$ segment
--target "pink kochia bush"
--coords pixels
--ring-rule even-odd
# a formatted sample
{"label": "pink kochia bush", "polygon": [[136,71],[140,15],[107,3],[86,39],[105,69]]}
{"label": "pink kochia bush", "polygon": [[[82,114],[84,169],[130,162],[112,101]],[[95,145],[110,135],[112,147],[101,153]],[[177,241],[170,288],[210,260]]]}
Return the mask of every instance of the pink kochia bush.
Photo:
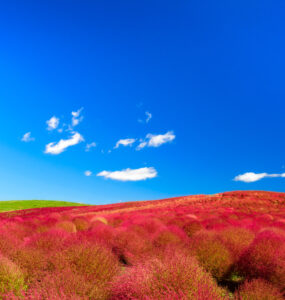
{"label": "pink kochia bush", "polygon": [[147,238],[142,235],[140,235],[135,231],[133,231],[127,228],[118,229],[114,231],[113,246],[113,251],[121,261],[123,261],[125,264],[132,265],[136,264],[142,260],[151,253],[153,252],[153,248],[151,242]]}
{"label": "pink kochia bush", "polygon": [[218,280],[220,280],[226,275],[233,263],[233,259],[229,251],[225,246],[218,238],[216,233],[212,231],[203,230],[196,233],[192,238],[190,242],[190,246],[191,252],[195,255],[202,266],[209,272]]}
{"label": "pink kochia bush", "polygon": [[[61,287],[66,294],[76,293],[78,295],[88,297],[92,299],[108,299],[109,291],[109,283],[119,271],[119,264],[115,256],[111,252],[111,251],[98,244],[92,244],[85,242],[80,242],[82,243],[72,245],[62,252],[59,261],[62,265],[56,265],[57,271],[57,278],[54,282],[58,289]],[[67,275],[62,276],[62,272]]]}
{"label": "pink kochia bush", "polygon": [[243,254],[238,262],[238,266],[241,272],[246,276],[250,278],[256,278],[261,277],[265,279],[279,287],[280,289],[285,290],[285,235],[281,232],[276,231],[272,230],[266,230],[257,235],[257,236],[250,246]]}
{"label": "pink kochia bush", "polygon": [[235,300],[280,300],[284,299],[280,291],[273,285],[266,281],[262,279],[255,279],[251,281],[247,281],[242,285],[240,287],[236,292],[235,295]]}
{"label": "pink kochia bush", "polygon": [[175,300],[184,299],[207,300],[210,299],[227,299],[226,294],[222,289],[217,286],[212,277],[201,268],[195,258],[188,255],[181,251],[167,250],[163,258],[154,257],[135,267],[125,270],[125,273],[115,279],[112,286],[112,295],[111,299],[139,299],[158,300],[171,299]]}
{"label": "pink kochia bush", "polygon": [[239,259],[240,255],[247,249],[253,240],[255,236],[253,232],[245,228],[235,227],[230,227],[220,231],[217,235],[218,239],[223,243],[230,252],[232,256],[235,261]]}
{"label": "pink kochia bush", "polygon": [[15,294],[21,293],[20,292],[25,289],[25,286],[24,277],[21,271],[17,265],[7,258],[1,255],[0,256],[0,297],[8,293],[8,292],[12,292]]}

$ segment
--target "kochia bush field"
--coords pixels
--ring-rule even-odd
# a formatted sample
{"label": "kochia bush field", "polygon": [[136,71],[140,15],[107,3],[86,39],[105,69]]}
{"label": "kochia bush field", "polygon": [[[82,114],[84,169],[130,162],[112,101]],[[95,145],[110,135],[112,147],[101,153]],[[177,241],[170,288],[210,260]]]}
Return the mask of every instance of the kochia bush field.
{"label": "kochia bush field", "polygon": [[134,202],[97,206],[38,208],[0,213],[0,299],[83,299],[114,300],[118,299],[166,300],[191,299],[195,300],[228,299],[269,299],[284,299],[285,292],[285,194],[281,193],[248,191],[250,192],[231,192],[213,195],[190,196],[154,201]]}

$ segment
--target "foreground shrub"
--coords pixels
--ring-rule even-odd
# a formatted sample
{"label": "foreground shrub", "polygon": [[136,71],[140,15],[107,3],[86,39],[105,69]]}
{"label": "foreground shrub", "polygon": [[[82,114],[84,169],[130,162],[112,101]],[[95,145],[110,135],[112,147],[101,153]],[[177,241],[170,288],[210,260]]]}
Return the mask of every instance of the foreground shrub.
{"label": "foreground shrub", "polygon": [[251,281],[247,281],[236,291],[235,295],[235,299],[238,300],[280,300],[284,299],[282,295],[278,289],[274,286],[266,281],[261,279],[255,279]]}
{"label": "foreground shrub", "polygon": [[152,243],[143,236],[135,232],[128,228],[119,229],[115,230],[114,238],[113,243],[113,252],[116,254],[120,261],[126,264],[131,265],[135,264],[146,258],[148,256],[153,252],[153,248]]}
{"label": "foreground shrub", "polygon": [[0,256],[0,295],[2,296],[7,293],[9,292],[13,292],[17,294],[19,292],[25,288],[24,277],[21,271],[18,266],[4,256]]}
{"label": "foreground shrub", "polygon": [[122,275],[117,277],[114,281],[112,287],[112,294],[111,299],[140,299],[157,300],[174,299],[172,300],[185,299],[206,300],[213,299],[227,299],[224,291],[218,287],[210,275],[201,268],[195,258],[187,255],[180,251],[172,251],[168,250],[163,258],[153,258],[135,267],[131,267]]}
{"label": "foreground shrub", "polygon": [[14,257],[13,256],[13,261],[20,267],[24,275],[26,282],[30,283],[41,280],[46,274],[47,271],[49,271],[49,265],[44,252],[37,249],[26,247],[22,247],[24,248],[17,249],[17,250]]}
{"label": "foreground shrub", "polygon": [[281,289],[285,289],[285,240],[284,236],[278,233],[271,230],[267,230],[260,233],[255,239],[249,248],[243,254],[238,262],[237,266],[244,275],[250,278],[256,278],[261,277],[279,286]]}
{"label": "foreground shrub", "polygon": [[[74,244],[69,246],[69,248],[59,253],[53,257],[53,261],[56,275],[52,275],[51,278],[55,276],[54,284],[56,288],[63,288],[63,293],[70,295],[73,293],[80,296],[90,297],[90,299],[107,299],[109,294],[109,283],[119,271],[119,264],[116,258],[110,250],[98,244],[91,244],[83,241],[79,244]],[[49,287],[49,282],[47,281],[45,286]],[[39,285],[42,286],[43,282]]]}
{"label": "foreground shrub", "polygon": [[218,237],[223,243],[230,251],[234,260],[237,260],[244,251],[245,249],[249,247],[255,236],[254,233],[249,230],[244,228],[235,227],[231,227],[219,232]]}
{"label": "foreground shrub", "polygon": [[229,252],[220,240],[218,240],[216,234],[213,232],[204,230],[200,231],[194,235],[190,243],[190,249],[196,256],[201,265],[209,272],[218,280],[221,280],[226,274],[229,270],[233,263],[233,260]]}
{"label": "foreground shrub", "polygon": [[74,300],[85,299],[87,300],[92,299],[99,299],[101,300],[108,299],[109,295],[109,290],[106,285],[101,282],[93,280],[92,281],[86,280],[85,276],[77,273],[67,268],[62,271],[49,274],[40,282],[37,282],[31,286],[31,287],[26,293],[25,299],[39,300],[62,299],[68,300],[70,299]]}

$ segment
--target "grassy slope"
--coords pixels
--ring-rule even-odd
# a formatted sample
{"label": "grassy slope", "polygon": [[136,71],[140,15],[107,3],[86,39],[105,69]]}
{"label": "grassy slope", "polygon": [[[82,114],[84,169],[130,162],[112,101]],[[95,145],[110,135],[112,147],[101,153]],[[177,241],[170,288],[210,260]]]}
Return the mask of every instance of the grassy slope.
{"label": "grassy slope", "polygon": [[0,201],[0,212],[9,211],[19,210],[32,208],[51,207],[57,207],[76,206],[85,206],[88,204],[83,204],[70,202],[60,201],[39,200],[17,200],[15,201]]}

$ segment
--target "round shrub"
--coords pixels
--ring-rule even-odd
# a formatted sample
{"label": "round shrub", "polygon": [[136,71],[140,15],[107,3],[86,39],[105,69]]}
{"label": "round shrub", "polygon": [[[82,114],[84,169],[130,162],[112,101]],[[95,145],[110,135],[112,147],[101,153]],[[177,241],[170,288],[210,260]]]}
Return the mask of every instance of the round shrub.
{"label": "round shrub", "polygon": [[73,223],[75,224],[77,231],[83,231],[87,230],[90,226],[88,221],[85,218],[81,217],[77,217],[73,219]]}
{"label": "round shrub", "polygon": [[65,241],[69,235],[69,233],[61,230],[55,229],[53,229],[48,231],[41,233],[36,234],[30,237],[28,242],[26,246],[42,250],[46,252],[46,253],[52,251],[58,251],[62,249]]}
{"label": "round shrub", "polygon": [[35,299],[39,300],[46,299],[76,300],[83,299],[98,299],[103,300],[108,299],[109,295],[109,291],[104,285],[99,282],[86,280],[85,276],[74,272],[68,268],[58,272],[49,274],[40,282],[35,283],[26,293],[30,298],[27,299]]}
{"label": "round shrub", "polygon": [[[96,293],[97,296],[90,299],[107,299],[109,291],[109,283],[113,278],[119,271],[119,265],[118,261],[111,251],[104,247],[100,245],[92,244],[85,242],[81,242],[83,243],[72,245],[66,250],[62,254],[61,259],[66,261],[69,267],[64,267],[65,270],[70,269],[72,274],[76,274],[83,277],[85,281],[92,283],[92,293]],[[99,296],[102,294],[106,295],[106,298]]]}
{"label": "round shrub", "polygon": [[266,230],[257,235],[257,236],[248,249],[243,253],[238,262],[237,266],[242,273],[246,276],[250,278],[256,278],[261,277],[277,285],[282,289],[285,289],[285,239],[283,235],[276,232],[272,230]]}
{"label": "round shrub", "polygon": [[106,224],[104,225],[108,225],[108,222],[106,218],[98,216],[94,216],[91,220],[91,222],[95,224],[97,223],[101,224],[100,223]]}
{"label": "round shrub", "polygon": [[141,260],[150,255],[153,251],[153,247],[151,241],[146,238],[142,235],[138,235],[137,231],[133,231],[129,228],[125,228],[121,229],[116,229],[114,233],[113,246],[113,251],[121,261],[127,264],[132,265],[137,263]]}
{"label": "round shrub", "polygon": [[92,242],[93,241],[100,241],[100,243],[104,243],[106,245],[111,247],[112,243],[113,243],[114,233],[114,228],[111,226],[103,224],[105,223],[97,222],[99,223],[94,226],[93,226],[86,232],[84,232],[85,236]]}
{"label": "round shrub", "polygon": [[274,286],[268,282],[262,279],[255,279],[251,281],[247,281],[242,285],[239,288],[235,293],[235,300],[280,300],[284,299],[282,295],[278,289]]}
{"label": "round shrub", "polygon": [[218,237],[223,243],[230,251],[234,259],[237,260],[246,248],[248,248],[255,236],[253,232],[247,229],[239,227],[230,227],[218,233]]}
{"label": "round shrub", "polygon": [[196,233],[193,237],[190,243],[190,249],[196,256],[201,265],[209,272],[218,280],[221,280],[226,274],[229,270],[233,263],[233,260],[227,248],[223,244],[219,239],[218,241],[216,234],[213,232],[204,230]]}
{"label": "round shrub", "polygon": [[153,300],[178,299],[193,299],[197,300],[220,299],[227,299],[225,291],[219,288],[210,275],[201,268],[195,258],[187,255],[180,251],[171,251],[166,253],[162,259],[154,258],[150,259],[144,263],[130,268],[123,274],[117,277],[112,284],[112,294],[111,299],[148,299]]}
{"label": "round shrub", "polygon": [[171,245],[178,245],[182,243],[182,241],[180,237],[176,234],[169,230],[169,229],[166,228],[159,231],[154,235],[153,239],[153,243],[155,247],[159,248],[163,248],[167,247]]}
{"label": "round shrub", "polygon": [[74,223],[70,221],[66,220],[67,221],[61,221],[55,224],[56,228],[63,230],[70,233],[75,233],[76,231],[76,227]]}
{"label": "round shrub", "polygon": [[201,222],[195,221],[191,221],[193,220],[189,221],[183,225],[183,229],[184,231],[187,235],[187,236],[191,238],[195,233],[204,228],[203,227],[200,223]]}
{"label": "round shrub", "polygon": [[34,282],[43,278],[49,270],[50,265],[48,263],[47,258],[44,251],[40,250],[41,249],[27,247],[23,247],[16,250],[13,260],[21,269],[25,278],[28,283]]}
{"label": "round shrub", "polygon": [[25,289],[25,286],[24,277],[19,267],[7,258],[3,256],[0,256],[0,295],[2,296],[7,293],[9,292],[13,292],[17,294],[19,292],[24,289]]}

